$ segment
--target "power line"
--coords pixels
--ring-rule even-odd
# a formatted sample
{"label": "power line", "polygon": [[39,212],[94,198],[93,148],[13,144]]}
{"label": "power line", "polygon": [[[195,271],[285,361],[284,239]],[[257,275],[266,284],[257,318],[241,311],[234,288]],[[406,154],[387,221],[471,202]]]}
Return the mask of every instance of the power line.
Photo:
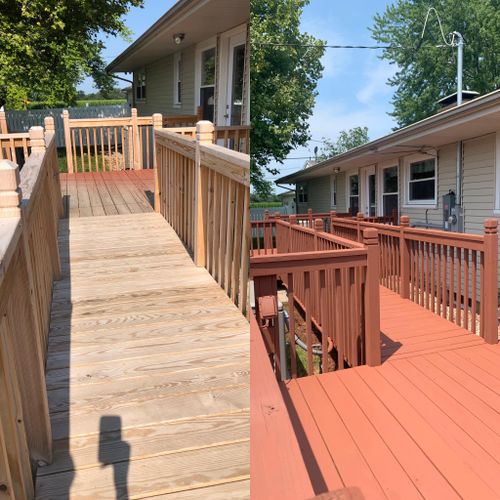
{"label": "power line", "polygon": [[373,50],[378,49],[383,49],[398,48],[391,46],[382,46],[378,45],[374,46],[364,45],[340,45],[318,44],[310,44],[288,43],[262,42],[257,42],[251,41],[251,44],[255,45],[266,46],[296,47],[313,48],[321,48],[344,49],[369,49]]}

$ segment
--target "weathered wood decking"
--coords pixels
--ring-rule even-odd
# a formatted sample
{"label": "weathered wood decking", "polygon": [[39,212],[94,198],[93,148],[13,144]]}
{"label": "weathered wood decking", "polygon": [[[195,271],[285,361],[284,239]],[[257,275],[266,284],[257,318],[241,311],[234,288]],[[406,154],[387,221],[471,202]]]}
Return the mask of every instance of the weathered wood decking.
{"label": "weathered wood decking", "polygon": [[381,319],[383,364],[375,368],[365,366],[292,380],[286,384],[285,398],[299,443],[313,487],[317,493],[348,489],[353,498],[423,498],[431,499],[460,498],[497,498],[500,490],[500,433],[497,428],[500,409],[500,345],[494,346],[392,292],[382,288],[381,299]]}
{"label": "weathered wood decking", "polygon": [[249,471],[249,346],[248,323],[224,292],[205,269],[196,267],[175,233],[158,213],[89,217],[131,210],[137,198],[127,179],[140,190],[148,191],[147,184],[136,171],[117,174],[79,174],[62,178],[69,197],[70,219],[62,220],[59,239],[64,279],[55,284],[46,375],[54,440],[54,460],[52,465],[38,468],[37,499],[93,498],[192,498],[247,498]]}
{"label": "weathered wood decking", "polygon": [[130,170],[111,172],[90,172],[71,174],[60,174],[60,180],[66,217],[82,217],[153,212],[154,170]]}

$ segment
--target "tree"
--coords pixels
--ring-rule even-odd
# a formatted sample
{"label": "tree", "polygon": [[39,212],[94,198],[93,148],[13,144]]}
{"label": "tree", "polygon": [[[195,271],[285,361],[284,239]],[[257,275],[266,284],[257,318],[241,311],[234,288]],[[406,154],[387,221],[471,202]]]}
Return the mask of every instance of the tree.
{"label": "tree", "polygon": [[369,142],[368,129],[367,127],[355,127],[346,131],[341,131],[338,136],[335,142],[334,142],[327,138],[323,137],[322,140],[322,145],[317,160],[322,161],[345,152],[356,147],[360,146]]}
{"label": "tree", "polygon": [[92,76],[98,87],[104,92],[112,88],[113,79],[105,72],[106,65],[101,55],[104,44],[101,38],[105,36],[121,36],[126,37],[130,34],[121,17],[133,6],[142,6],[143,0],[53,0],[0,0],[0,90],[0,106],[6,104],[11,108],[17,109],[25,107],[29,97],[35,96],[48,102],[64,101],[70,102],[75,98],[77,85],[86,76]]}
{"label": "tree", "polygon": [[269,166],[272,160],[282,163],[291,150],[299,146],[305,145],[310,138],[308,119],[312,113],[315,101],[317,82],[322,74],[323,68],[320,60],[324,52],[323,42],[306,33],[300,31],[300,20],[303,9],[310,0],[251,0],[251,105],[252,127],[251,156],[251,180],[255,191],[267,191],[265,176],[266,171],[276,175],[279,171]]}
{"label": "tree", "polygon": [[[384,50],[382,57],[397,65],[398,71],[388,83],[397,88],[393,99],[394,109],[392,114],[400,126],[408,125],[433,114],[439,109],[437,102],[440,98],[456,92],[456,49],[445,45],[435,13],[431,13],[422,41],[421,35],[429,5],[427,0],[400,0],[386,8],[385,13],[375,15],[372,36],[377,42],[392,47]],[[459,31],[465,39],[464,56],[464,88],[484,93],[494,90],[500,86],[500,0],[470,0],[465,3],[461,0],[436,0],[431,3],[437,10],[441,19],[446,42],[450,42],[449,32]]]}

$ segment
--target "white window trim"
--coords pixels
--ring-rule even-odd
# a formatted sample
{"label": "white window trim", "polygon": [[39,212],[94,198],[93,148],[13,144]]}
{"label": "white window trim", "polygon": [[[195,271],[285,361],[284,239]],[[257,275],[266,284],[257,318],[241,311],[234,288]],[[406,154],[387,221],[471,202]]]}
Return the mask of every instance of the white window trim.
{"label": "white window trim", "polygon": [[337,204],[337,175],[333,173],[330,177],[330,204],[331,208],[336,208]]}
{"label": "white window trim", "polygon": [[495,188],[496,186],[495,195],[495,205],[494,214],[499,215],[500,213],[500,131],[496,131],[495,150]]}
{"label": "white window trim", "polygon": [[[361,204],[360,193],[361,195],[360,175],[359,170],[355,170],[347,171],[346,174],[346,208],[348,212],[351,208],[350,203],[351,199],[350,188],[350,177],[354,176],[358,176],[358,209],[360,208]],[[351,214],[355,216],[357,214]]]}
{"label": "white window trim", "polygon": [[[404,203],[403,208],[437,208],[438,180],[438,167],[439,169],[437,154],[436,156],[427,154],[422,154],[418,155],[413,155],[405,157],[403,162],[404,168],[403,167],[404,175]],[[409,198],[410,165],[413,163],[434,158],[435,171],[434,180],[434,197],[432,200],[424,201],[420,200],[412,201]]]}
{"label": "white window trim", "polygon": [[[378,178],[378,191],[377,196],[379,204],[377,208],[378,216],[383,216],[383,209],[384,211],[383,202],[383,198],[384,194],[396,194],[398,197],[398,210],[399,212],[400,198],[400,172],[399,163],[396,159],[396,161],[380,164],[378,165],[377,172],[379,173]],[[398,181],[398,188],[397,192],[391,193],[384,193],[384,170],[395,167],[397,169]]]}
{"label": "white window trim", "polygon": [[[201,77],[201,61],[202,53],[210,49],[215,48],[217,59],[217,38],[218,37],[214,36],[196,45],[195,60],[195,85],[194,114],[196,114],[198,108],[201,104],[200,99]],[[216,72],[218,63],[216,59]],[[215,80],[216,78],[215,84],[217,84],[217,74]]]}
{"label": "white window trim", "polygon": [[182,103],[182,91],[181,94],[181,100],[178,99],[178,82],[180,81],[182,87],[182,76],[179,72],[179,66],[182,60],[182,52],[179,51],[174,54],[173,65],[173,103],[174,107],[181,107]]}
{"label": "white window trim", "polygon": [[[144,68],[136,72],[135,82],[135,86],[134,90],[135,96],[134,96],[136,101],[141,103],[146,102],[147,96],[147,78],[146,69]],[[139,75],[144,75],[145,81],[146,94],[146,98],[143,97],[139,98],[137,96],[137,90],[139,86]]]}

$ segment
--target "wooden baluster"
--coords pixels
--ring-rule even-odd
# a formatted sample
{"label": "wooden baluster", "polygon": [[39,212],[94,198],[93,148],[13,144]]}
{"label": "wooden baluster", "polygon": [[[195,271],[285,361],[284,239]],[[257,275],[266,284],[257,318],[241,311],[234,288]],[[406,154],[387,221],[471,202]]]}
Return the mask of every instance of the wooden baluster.
{"label": "wooden baluster", "polygon": [[69,120],[69,114],[68,110],[63,110],[63,119],[64,131],[65,143],[67,162],[68,173],[74,173],[74,168],[72,150],[72,141],[70,125]]}
{"label": "wooden baluster", "polygon": [[288,286],[287,291],[288,301],[289,323],[289,332],[290,352],[290,356],[291,374],[292,378],[297,378],[297,361],[295,339],[295,310],[294,287],[294,273],[288,273]]}
{"label": "wooden baluster", "polygon": [[142,160],[140,153],[140,142],[138,120],[138,114],[136,108],[132,108],[131,113],[131,119],[133,142],[133,167],[136,171],[142,168],[141,164]]}
{"label": "wooden baluster", "polygon": [[399,240],[400,250],[400,294],[401,298],[406,299],[410,297],[409,290],[410,292],[410,256],[409,241],[405,237],[405,230],[409,227],[410,221],[408,216],[402,214],[401,219],[400,235]]}
{"label": "wooden baluster", "polygon": [[481,321],[484,325],[483,332],[484,339],[487,343],[492,344],[498,343],[498,221],[495,219],[487,219],[484,224],[484,281],[480,285],[485,289],[482,298],[484,302],[481,305]]}
{"label": "wooden baluster", "polygon": [[363,236],[363,242],[366,247],[367,253],[367,264],[365,290],[364,296],[365,308],[365,360],[367,365],[372,366],[378,366],[381,362],[380,333],[380,287],[379,283],[380,267],[380,254],[378,236],[377,230],[373,228],[364,229]]}

